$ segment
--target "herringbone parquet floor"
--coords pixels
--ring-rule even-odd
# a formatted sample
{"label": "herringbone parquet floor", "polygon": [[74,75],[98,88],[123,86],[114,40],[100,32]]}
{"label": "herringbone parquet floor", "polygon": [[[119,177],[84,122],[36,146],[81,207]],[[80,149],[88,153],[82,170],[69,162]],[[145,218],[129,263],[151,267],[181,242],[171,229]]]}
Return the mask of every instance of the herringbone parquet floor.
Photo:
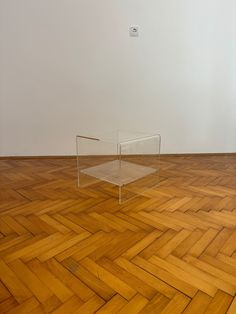
{"label": "herringbone parquet floor", "polygon": [[86,190],[78,190],[76,186],[76,162],[72,159],[50,159],[0,160],[0,313],[78,313],[82,314],[91,313],[165,313],[169,314],[182,313],[236,313],[236,156],[203,156],[199,157],[162,157],[161,187],[147,191],[135,199],[120,206],[115,199],[104,194],[98,185]]}

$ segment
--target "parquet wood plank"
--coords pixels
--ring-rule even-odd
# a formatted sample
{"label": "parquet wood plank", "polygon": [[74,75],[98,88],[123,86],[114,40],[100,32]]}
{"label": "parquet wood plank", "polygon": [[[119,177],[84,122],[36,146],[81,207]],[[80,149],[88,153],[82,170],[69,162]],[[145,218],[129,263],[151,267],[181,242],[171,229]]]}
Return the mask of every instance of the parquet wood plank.
{"label": "parquet wood plank", "polygon": [[134,232],[139,231],[139,228],[125,220],[121,219],[121,218],[114,214],[110,214],[109,212],[106,212],[102,215],[109,219],[111,220],[109,221],[114,221],[124,228]]}
{"label": "parquet wood plank", "polygon": [[218,277],[226,283],[230,284],[232,288],[232,291],[236,290],[236,277],[233,275],[226,273],[228,272],[222,271],[222,270],[215,267],[210,264],[203,261],[199,259],[194,258],[190,256],[187,256],[186,258],[191,264],[204,271],[216,277]]}
{"label": "parquet wood plank", "polygon": [[60,306],[61,306],[62,303],[56,295],[53,295],[53,296],[46,300],[45,302],[41,303],[41,306],[40,307],[35,309],[36,312],[36,309],[41,310],[42,308],[43,312],[49,313],[51,312]]}
{"label": "parquet wood plank", "polygon": [[[105,254],[109,259],[114,260],[118,257],[119,257],[123,254],[130,248],[135,245],[145,237],[146,233],[143,232],[143,231],[132,233],[132,236],[129,235],[131,235],[130,231],[126,231],[126,239],[123,238],[123,240],[122,245],[112,246],[111,245],[109,251]],[[123,233],[124,235],[124,232]]]}
{"label": "parquet wood plank", "polygon": [[[181,227],[180,230],[183,228],[184,228],[191,231],[195,230],[196,228],[190,224],[180,219],[175,218],[172,213],[165,212],[160,213],[155,211],[150,212],[154,215],[154,216],[159,217],[163,220],[163,223],[168,224],[166,223],[170,222],[174,224],[173,226],[179,226]],[[173,228],[170,226],[171,229],[175,229]]]}
{"label": "parquet wood plank", "polygon": [[157,253],[157,255],[161,257],[161,258],[165,258],[183,241],[191,234],[190,231],[186,230],[181,230],[180,232],[171,239],[168,243],[161,247]]}
{"label": "parquet wood plank", "polygon": [[[81,213],[77,215],[76,215],[73,213],[68,213],[66,216],[66,218],[70,219],[71,221],[75,223],[89,232],[94,233],[98,232],[101,230],[101,226],[99,225],[98,221],[96,221],[91,217],[87,215]],[[107,226],[106,224],[106,229],[102,231],[106,232],[108,231]],[[100,224],[103,226],[104,226],[104,224]]]}
{"label": "parquet wood plank", "polygon": [[19,304],[13,296],[10,297],[2,302],[0,302],[0,313],[4,314],[5,313],[9,312],[12,309],[16,308]]}
{"label": "parquet wood plank", "polygon": [[[110,259],[114,259],[118,256],[119,256],[129,248],[132,244],[134,245],[141,239],[145,236],[145,233],[141,232],[137,233],[138,234],[133,237],[133,233],[131,233],[128,229],[127,231],[120,233],[115,232],[113,237],[111,239],[100,246],[96,248],[96,250],[92,252],[89,256],[92,260],[96,261],[105,256],[109,258]],[[127,242],[127,239],[131,239],[129,240]]]}
{"label": "parquet wood plank", "polygon": [[4,216],[0,217],[0,218],[4,223],[8,225],[10,229],[11,229],[16,233],[19,235],[22,235],[28,233],[26,229],[13,218],[10,216],[6,216],[8,215]]}
{"label": "parquet wood plank", "polygon": [[236,231],[234,231],[226,241],[220,250],[220,253],[230,256],[235,252],[236,248]]}
{"label": "parquet wood plank", "polygon": [[45,314],[45,312],[41,306],[40,304],[39,306],[32,310],[31,313],[32,314]]}
{"label": "parquet wood plank", "polygon": [[[210,213],[203,211],[198,211],[196,215],[197,216],[202,220],[203,220],[209,223],[214,223],[215,225],[216,226],[218,225],[218,229],[222,229],[220,228],[225,227],[230,229],[234,229],[235,227],[235,223],[233,222],[227,221],[229,220],[224,220],[220,217],[218,217]],[[215,227],[216,230],[217,227]]]}
{"label": "parquet wood plank", "polygon": [[83,259],[85,260],[80,261],[81,265],[84,267],[95,276],[106,283],[109,286],[115,291],[125,298],[125,299],[130,300],[136,293],[136,291],[128,285],[125,282],[121,280],[116,276],[111,273],[88,258]]}
{"label": "parquet wood plank", "polygon": [[181,226],[176,224],[177,223],[173,223],[170,219],[166,219],[166,218],[162,216],[157,213],[148,213],[144,211],[142,211],[138,214],[146,218],[151,220],[151,221],[155,222],[161,226],[166,227],[172,229],[176,231],[180,231],[182,228]]}
{"label": "parquet wood plank", "polygon": [[171,313],[176,314],[181,314],[190,302],[190,298],[182,294],[178,293],[173,298],[161,312],[163,314],[167,314]]}
{"label": "parquet wood plank", "polygon": [[164,203],[161,207],[162,211],[166,210],[170,211],[174,211],[180,209],[178,208],[183,208],[183,206],[190,202],[193,199],[189,197],[185,197],[183,198],[179,198],[171,199],[171,200]]}
{"label": "parquet wood plank", "polygon": [[83,305],[83,303],[78,297],[74,296],[72,297],[56,309],[52,312],[50,313],[57,314],[71,314],[73,313],[79,308]]}
{"label": "parquet wood plank", "polygon": [[206,309],[209,305],[212,299],[210,296],[206,294],[201,291],[198,291],[197,293],[191,301],[183,313],[186,314],[204,314]]}
{"label": "parquet wood plank", "polygon": [[[70,158],[0,159],[0,313],[29,313],[33,314],[54,313],[141,313],[145,314],[176,313],[225,313],[233,314],[236,310],[235,296],[236,286],[236,155],[224,156],[203,156],[165,156],[161,158],[161,181],[159,186],[143,192],[135,198],[119,205],[116,198],[116,188],[104,182],[97,182],[87,188],[78,188],[76,180],[76,159]],[[87,159],[87,166],[95,164],[92,156]],[[104,161],[110,159],[104,156]],[[138,157],[135,161],[140,162]]]}
{"label": "parquet wood plank", "polygon": [[65,234],[71,231],[71,230],[51,217],[46,214],[39,216],[39,219],[43,220],[46,223],[51,226],[56,230],[61,233]]}
{"label": "parquet wood plank", "polygon": [[128,214],[131,216],[131,217],[136,219],[140,221],[161,231],[166,231],[167,229],[168,228],[164,226],[158,222],[153,220],[149,217],[148,218],[139,214],[140,213],[134,213],[132,212]]}
{"label": "parquet wood plank", "polygon": [[53,218],[56,212],[67,210],[65,209],[69,208],[74,205],[80,204],[81,203],[77,201],[79,200],[67,199],[65,200],[59,200],[47,202],[43,207],[41,206],[37,211],[37,215],[40,216],[44,214],[49,214],[53,216]]}
{"label": "parquet wood plank", "polygon": [[16,249],[11,252],[4,257],[5,262],[10,262],[16,259],[21,258],[26,260],[27,261],[31,259],[39,254],[43,251],[49,248],[62,241],[63,237],[64,236],[59,233],[55,233],[51,235],[46,237],[44,235],[43,239],[41,235],[39,237],[35,237],[30,241],[29,245],[24,245],[18,249]]}
{"label": "parquet wood plank", "polygon": [[137,256],[132,261],[134,264],[138,266],[152,274],[156,277],[167,283],[176,289],[188,296],[192,298],[197,292],[197,288],[190,284],[186,281],[180,280],[182,279],[177,278],[167,271],[164,270],[149,262],[142,258]]}
{"label": "parquet wood plank", "polygon": [[104,225],[106,225],[112,229],[117,231],[122,232],[126,230],[126,228],[115,221],[108,218],[103,215],[99,214],[95,212],[94,213],[90,213],[89,216],[91,217],[96,221],[98,221]]}
{"label": "parquet wood plank", "polygon": [[60,214],[56,214],[52,216],[54,217],[53,218],[57,220],[57,221],[61,223],[71,230],[76,233],[80,233],[79,234],[84,232],[87,231],[75,223],[68,219],[64,216]]}
{"label": "parquet wood plank", "polygon": [[152,227],[142,222],[141,221],[134,218],[125,214],[122,212],[117,212],[116,215],[117,216],[121,218],[126,221],[127,221],[133,225],[134,225],[141,229],[148,231],[152,230]]}
{"label": "parquet wood plank", "polygon": [[[232,295],[236,292],[234,286],[227,282],[221,279],[221,277],[216,277],[213,275],[204,271],[200,268],[194,266],[186,262],[176,258],[173,256],[169,256],[166,260],[176,266],[190,274],[195,277],[196,282],[196,278],[200,280],[206,281],[206,283],[215,288],[216,287]],[[209,293],[208,293],[211,296],[215,296]],[[202,289],[201,290],[203,291],[207,293],[207,292]],[[189,258],[192,259],[192,257]]]}
{"label": "parquet wood plank", "polygon": [[24,302],[26,300],[32,296],[32,294],[25,286],[16,276],[13,272],[4,262],[0,260],[0,279],[9,290],[16,300],[20,303]]}
{"label": "parquet wood plank", "polygon": [[214,296],[217,291],[217,287],[212,284],[204,280],[204,276],[200,277],[199,274],[189,267],[184,267],[180,268],[174,264],[170,263],[166,260],[162,260],[162,259],[156,256],[154,256],[149,259],[150,262],[159,267],[170,273],[178,279],[183,281],[187,283],[189,283],[191,277],[191,285],[204,292],[211,296]]}
{"label": "parquet wood plank", "polygon": [[63,265],[70,271],[72,271],[72,273],[99,296],[103,299],[107,301],[109,300],[116,294],[114,290],[105,283],[95,276],[81,265],[80,265],[75,261],[72,259],[68,259],[63,261]]}
{"label": "parquet wood plank", "polygon": [[196,257],[200,256],[211,242],[216,236],[218,234],[218,230],[213,229],[209,228],[203,235],[190,249],[188,253],[188,254],[192,255]]}
{"label": "parquet wood plank", "polygon": [[169,242],[172,238],[173,239],[176,234],[176,233],[174,230],[170,229],[164,233],[157,239],[151,244],[141,252],[140,253],[141,256],[147,259],[148,258],[149,258],[157,252],[159,251],[159,249]]}
{"label": "parquet wood plank", "polygon": [[[227,314],[232,314],[236,313],[236,297],[234,297],[234,299],[231,304],[227,312]],[[221,304],[220,305],[221,307]]]}
{"label": "parquet wood plank", "polygon": [[85,232],[75,236],[74,235],[72,236],[68,239],[63,239],[63,242],[60,244],[48,250],[40,255],[39,253],[38,255],[38,259],[42,262],[43,262],[59,254],[69,248],[75,245],[90,236],[90,233],[86,232]]}
{"label": "parquet wood plank", "polygon": [[28,218],[33,224],[37,226],[37,228],[40,228],[42,233],[44,233],[49,234],[47,235],[53,234],[57,232],[57,230],[50,225],[46,223],[46,222],[42,220],[36,215],[31,214],[31,215],[28,216]]}
{"label": "parquet wood plank", "polygon": [[42,282],[56,295],[61,302],[65,302],[66,301],[73,296],[73,295],[72,291],[68,288],[60,281],[54,276],[52,274],[47,268],[35,259],[36,260],[33,260],[28,263],[29,267],[34,274],[39,277]]}
{"label": "parquet wood plank", "polygon": [[211,255],[202,254],[200,258],[200,260],[201,260],[218,269],[234,276],[235,278],[236,276],[236,265],[235,267],[226,263],[222,261],[217,258],[210,256]]}
{"label": "parquet wood plank", "polygon": [[156,314],[161,313],[162,310],[166,307],[170,300],[162,294],[158,293],[153,297],[153,298],[140,312],[140,314],[149,314],[151,313]]}
{"label": "parquet wood plank", "polygon": [[4,235],[6,236],[10,235],[15,234],[15,231],[10,228],[1,218],[0,216],[0,232]]}
{"label": "parquet wood plank", "polygon": [[203,234],[201,230],[195,229],[185,240],[180,243],[172,253],[174,255],[180,258],[184,256],[185,254],[189,252],[189,251],[200,238]]}
{"label": "parquet wood plank", "polygon": [[236,267],[236,259],[233,258],[223,254],[219,253],[218,255],[217,253],[217,259],[218,259],[223,262],[228,264],[234,267]]}
{"label": "parquet wood plank", "polygon": [[211,313],[218,314],[222,314],[226,313],[233,299],[233,297],[228,295],[228,294],[219,290],[216,294],[207,308],[205,312],[207,314],[213,314]]}
{"label": "parquet wood plank", "polygon": [[176,291],[175,289],[165,283],[149,273],[140,268],[132,263],[125,259],[120,257],[114,261],[121,267],[124,268],[124,269],[148,284],[159,292],[165,295],[166,297],[171,298],[175,295]]}
{"label": "parquet wood plank", "polygon": [[128,301],[126,300],[118,294],[117,294],[109,301],[96,312],[96,314],[105,314],[116,313],[128,303]]}
{"label": "parquet wood plank", "polygon": [[79,314],[83,313],[90,314],[94,313],[104,304],[104,300],[95,295],[74,312],[74,314]]}
{"label": "parquet wood plank", "polygon": [[23,314],[31,313],[31,311],[35,309],[39,304],[37,300],[34,298],[30,298],[23,303],[17,306],[9,311],[7,312],[10,314],[16,314],[25,313]]}
{"label": "parquet wood plank", "polygon": [[183,213],[179,211],[175,211],[177,212],[173,212],[172,215],[177,218],[181,219],[193,226],[194,226],[199,229],[206,230],[210,229],[208,228],[217,229],[219,230],[223,227],[221,227],[217,224],[213,223],[213,222],[208,220],[208,221],[205,220],[200,217],[193,212],[190,215],[189,211],[188,213]]}
{"label": "parquet wood plank", "polygon": [[82,259],[94,251],[97,247],[98,243],[100,244],[104,243],[109,240],[110,236],[102,232],[99,232],[94,234],[90,237],[85,239],[79,243],[74,245],[71,247],[65,250],[57,255],[56,258],[59,261],[61,261],[72,256],[73,256],[78,259]]}
{"label": "parquet wood plank", "polygon": [[23,262],[19,260],[12,261],[9,265],[13,271],[17,274],[18,277],[27,287],[38,300],[38,301],[42,303],[51,297],[53,294],[40,280],[35,274],[30,271],[30,270]]}
{"label": "parquet wood plank", "polygon": [[3,251],[8,250],[6,249],[14,247],[17,244],[22,242],[30,238],[31,238],[31,236],[27,234],[20,236],[17,237],[16,234],[12,234],[11,236],[7,236],[4,238],[0,240],[0,252]]}
{"label": "parquet wood plank", "polygon": [[27,229],[28,232],[34,235],[42,234],[40,233],[42,232],[40,228],[39,228],[30,221],[24,216],[22,215],[17,215],[19,216],[15,216],[16,221],[20,224],[26,229]]}
{"label": "parquet wood plank", "polygon": [[161,234],[162,236],[162,232],[158,230],[156,230],[151,233],[150,233],[144,238],[126,251],[126,252],[122,254],[123,257],[127,259],[131,259],[134,257],[143,250],[147,247],[156,239],[160,237]]}
{"label": "parquet wood plank", "polygon": [[9,298],[11,297],[9,296],[11,296],[9,292],[6,288],[1,282],[0,280],[0,303],[5,300]]}
{"label": "parquet wood plank", "polygon": [[82,300],[84,301],[88,301],[94,294],[94,292],[90,289],[81,281],[69,271],[58,262],[54,259],[49,259],[46,264],[50,271],[70,289],[76,295]]}
{"label": "parquet wood plank", "polygon": [[1,216],[9,215],[14,217],[20,215],[25,215],[29,216],[31,214],[35,212],[43,206],[45,206],[45,201],[47,204],[47,201],[43,200],[41,202],[39,201],[32,201],[12,207],[9,209],[0,213],[0,217]]}
{"label": "parquet wood plank", "polygon": [[98,264],[116,276],[117,276],[118,273],[120,279],[126,283],[132,288],[137,291],[137,292],[150,300],[155,296],[156,292],[156,290],[147,284],[146,283],[130,273],[126,271],[122,268],[112,261],[106,258],[101,258],[103,259],[98,260]]}
{"label": "parquet wood plank", "polygon": [[207,254],[214,256],[216,256],[221,249],[224,244],[231,235],[233,231],[230,229],[223,228],[217,235],[209,245],[206,249],[205,252]]}
{"label": "parquet wood plank", "polygon": [[132,314],[139,313],[145,306],[148,302],[148,300],[141,295],[137,294],[128,302],[128,304],[123,307],[118,313],[121,314],[129,313]]}

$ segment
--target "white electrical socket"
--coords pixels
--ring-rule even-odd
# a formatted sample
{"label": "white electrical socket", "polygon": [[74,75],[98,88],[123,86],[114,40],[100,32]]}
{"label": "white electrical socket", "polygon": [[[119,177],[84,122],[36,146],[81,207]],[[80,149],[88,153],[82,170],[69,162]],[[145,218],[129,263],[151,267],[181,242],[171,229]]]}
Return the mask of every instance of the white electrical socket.
{"label": "white electrical socket", "polygon": [[130,37],[138,37],[139,35],[139,27],[137,26],[131,26],[129,30]]}

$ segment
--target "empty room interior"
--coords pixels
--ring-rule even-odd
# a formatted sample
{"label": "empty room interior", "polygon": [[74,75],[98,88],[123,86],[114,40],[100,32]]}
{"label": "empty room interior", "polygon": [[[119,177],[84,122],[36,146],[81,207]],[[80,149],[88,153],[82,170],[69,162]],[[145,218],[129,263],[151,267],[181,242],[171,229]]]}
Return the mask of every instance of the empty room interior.
{"label": "empty room interior", "polygon": [[72,314],[133,314],[137,313],[146,314],[236,314],[236,35],[236,0],[0,0],[0,314]]}

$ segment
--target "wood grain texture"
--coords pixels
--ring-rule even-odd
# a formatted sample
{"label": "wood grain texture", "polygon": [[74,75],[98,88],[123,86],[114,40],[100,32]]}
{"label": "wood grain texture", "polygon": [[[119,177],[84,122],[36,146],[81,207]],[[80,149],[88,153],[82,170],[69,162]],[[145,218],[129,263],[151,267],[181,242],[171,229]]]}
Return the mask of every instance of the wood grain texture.
{"label": "wood grain texture", "polygon": [[110,185],[103,182],[95,184],[86,189],[78,189],[76,183],[76,161],[71,158],[54,158],[0,159],[0,313],[112,313],[172,313],[197,313],[236,313],[236,155],[195,155],[191,156],[163,156],[161,163],[161,182],[159,187],[147,190],[135,198],[121,205],[112,197],[114,190]]}

